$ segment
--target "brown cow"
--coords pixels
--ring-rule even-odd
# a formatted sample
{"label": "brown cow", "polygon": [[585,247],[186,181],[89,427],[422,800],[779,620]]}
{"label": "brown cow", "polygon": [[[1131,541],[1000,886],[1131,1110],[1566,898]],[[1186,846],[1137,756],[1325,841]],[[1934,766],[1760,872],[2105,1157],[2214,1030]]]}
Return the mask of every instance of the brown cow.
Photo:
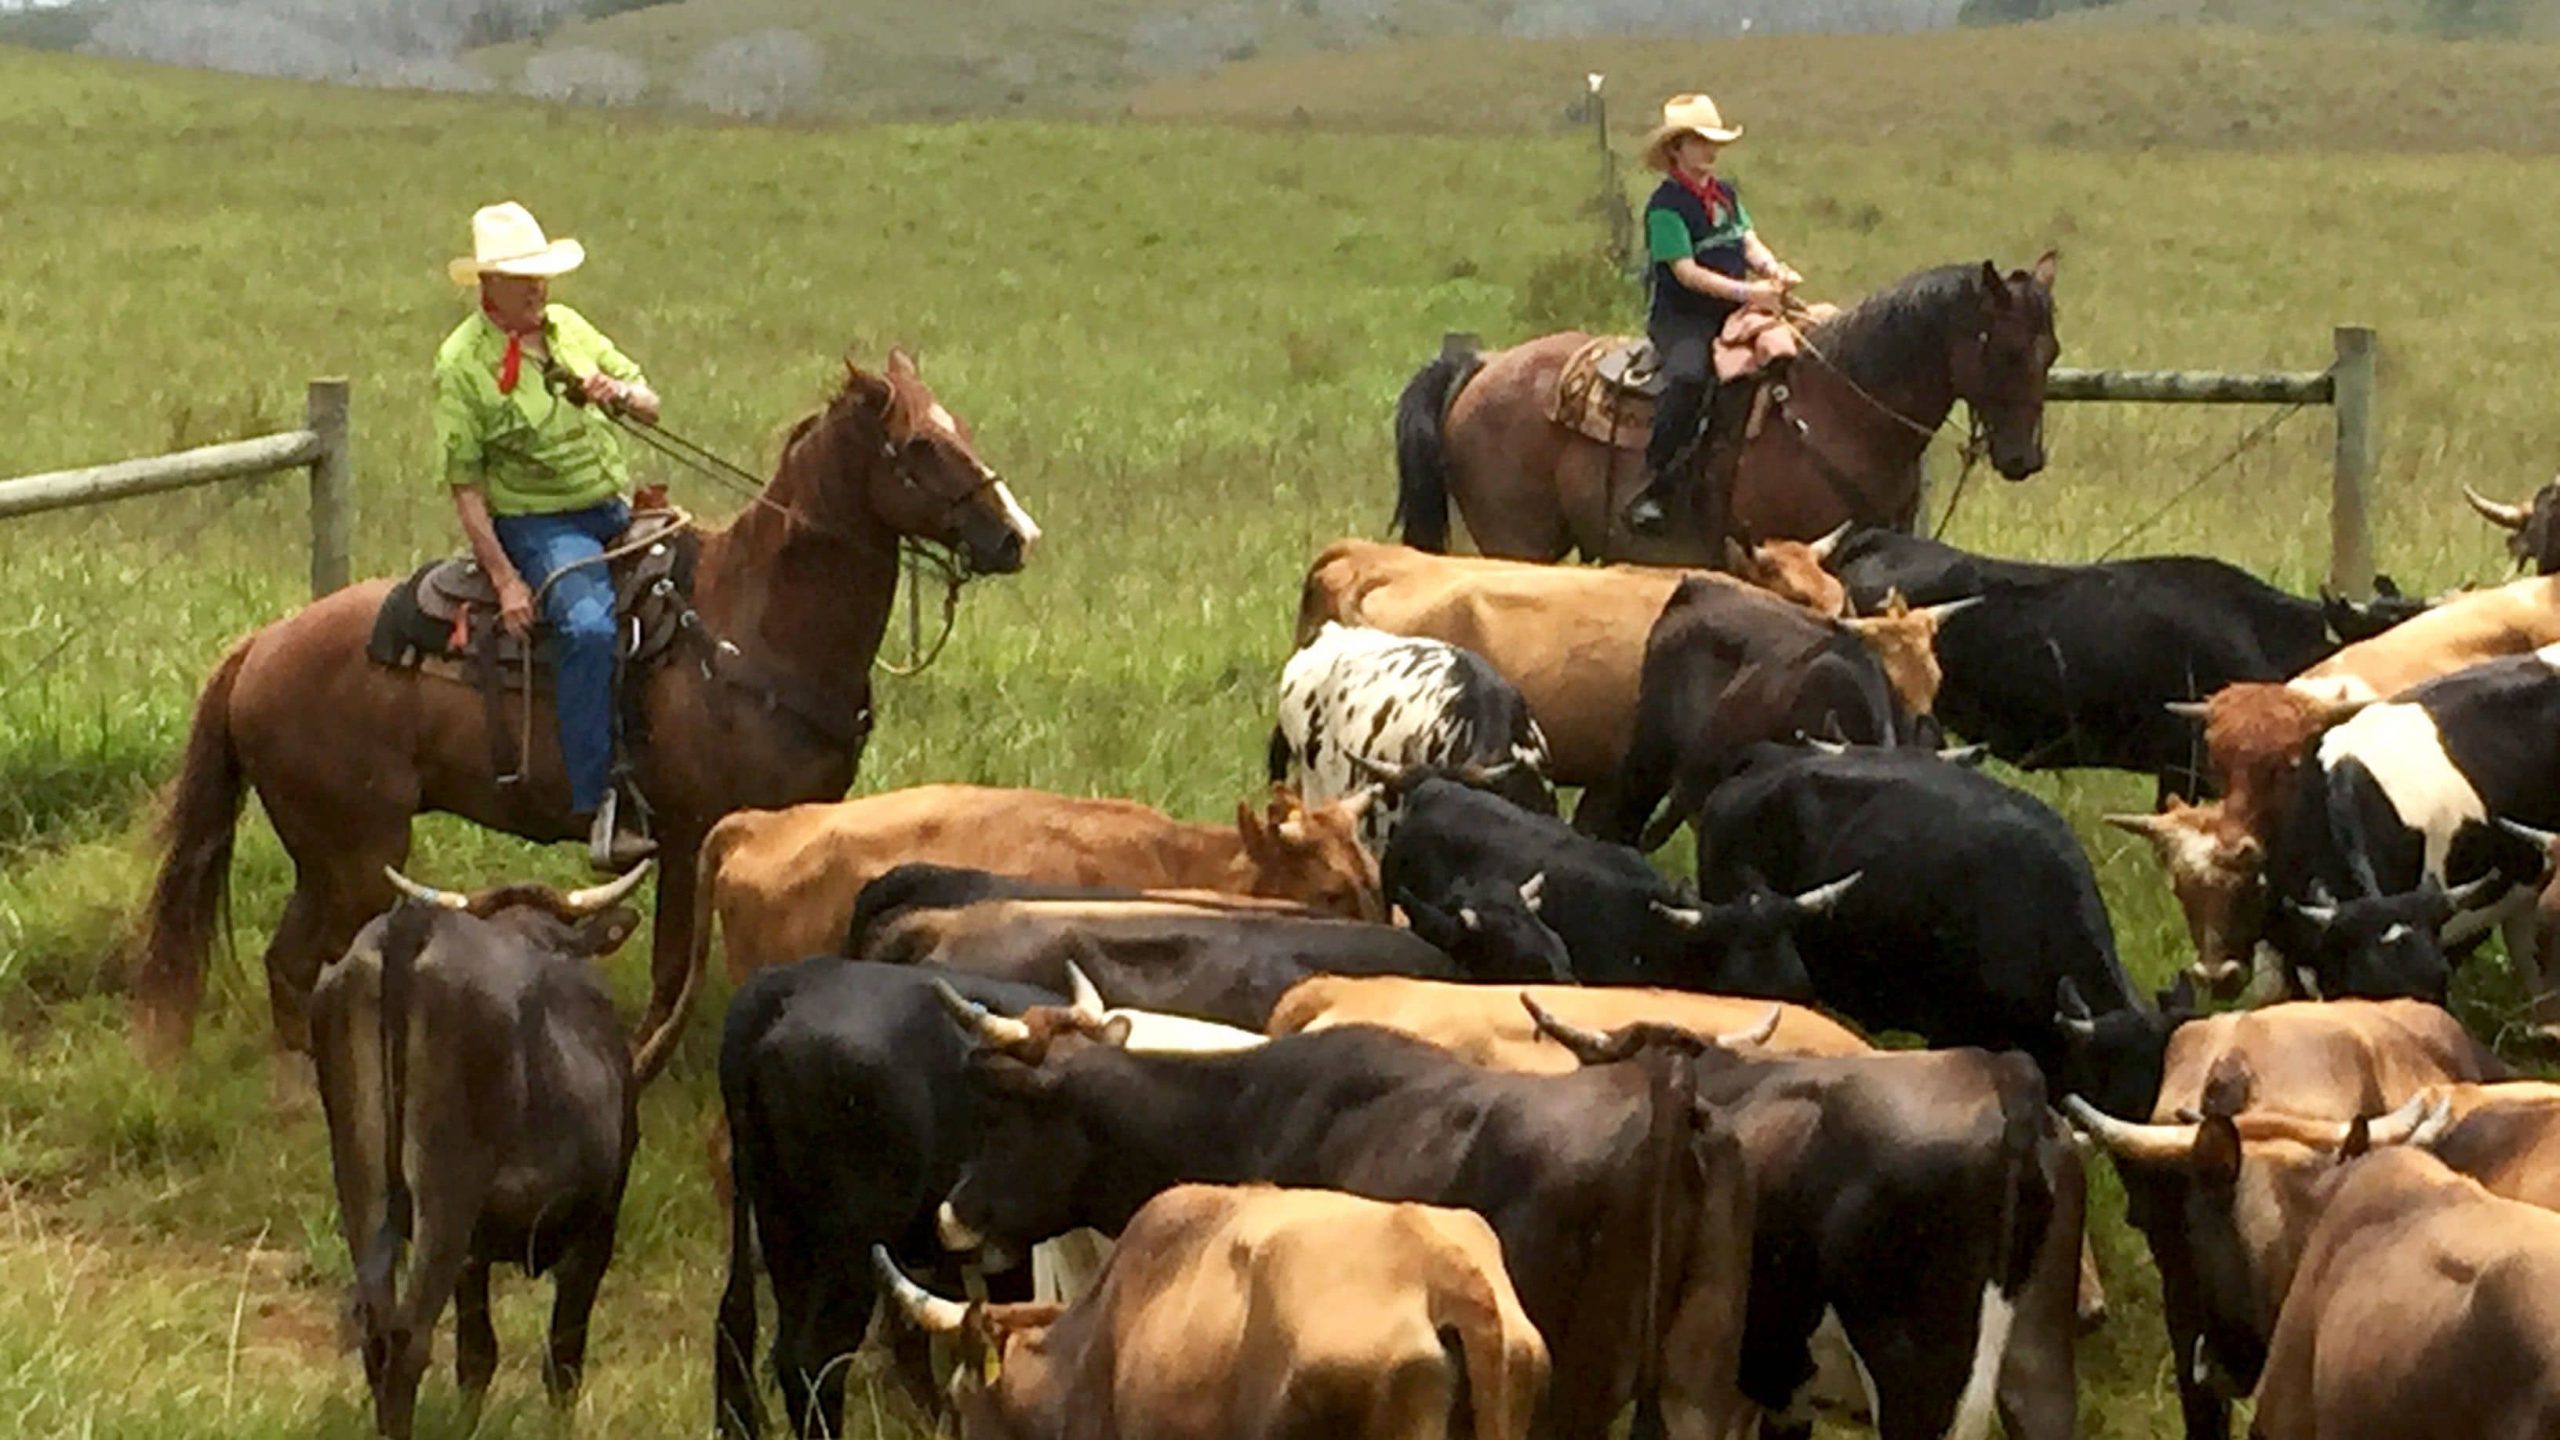
{"label": "brown cow", "polygon": [[1366,1199],[1334,1191],[1184,1184],[1162,1192],[1136,1211],[1093,1292],[1075,1304],[965,1305],[927,1295],[898,1273],[884,1251],[873,1251],[891,1293],[922,1330],[966,1335],[981,1352],[954,1375],[964,1440],[1053,1440],[1101,1432],[1126,1440],[1282,1440],[1311,1435],[1354,1440],[1525,1440],[1549,1376],[1548,1348],[1521,1308],[1489,1224],[1472,1210]]}
{"label": "brown cow", "polygon": [[[1614,782],[1633,730],[1647,635],[1682,579],[1693,576],[1759,593],[1728,575],[1635,566],[1561,567],[1473,557],[1450,557],[1364,540],[1340,540],[1326,547],[1313,562],[1303,585],[1296,643],[1303,646],[1327,620],[1441,640],[1479,654],[1520,691],[1550,745],[1550,779],[1560,784],[1606,787]],[[1918,615],[1835,621],[1870,643],[1899,691],[1923,675],[1914,647],[1927,648]]]}
{"label": "brown cow", "polygon": [[2244,975],[2257,937],[2262,853],[2289,801],[2300,763],[2326,731],[2368,704],[2481,661],[2525,653],[2560,640],[2560,577],[2530,579],[2454,597],[2370,639],[2349,645],[2282,684],[2256,683],[2228,686],[2205,702],[2202,712],[2209,760],[2223,800],[2194,806],[2175,801],[2160,815],[2106,817],[2108,822],[2149,839],[2168,874],[2198,950],[2195,972],[2200,981],[2227,989]]}
{"label": "brown cow", "polygon": [[1581,1067],[1570,1051],[1540,1030],[1520,1001],[1525,994],[1557,1019],[1585,1029],[1607,1032],[1643,1021],[1667,1025],[1724,1043],[1752,1043],[1771,1053],[1802,1055],[1866,1054],[1872,1047],[1855,1033],[1811,1008],[1766,1000],[1646,988],[1468,984],[1397,977],[1321,975],[1298,982],[1283,996],[1264,1029],[1271,1037],[1356,1024],[1379,1026],[1427,1040],[1477,1065],[1528,1073],[1567,1073]]}
{"label": "brown cow", "polygon": [[[2169,1036],[2161,1085],[2150,1118],[2159,1124],[2190,1123],[2209,1109],[2236,1115],[2254,1104],[2271,1106],[2308,1121],[2337,1123],[2404,1104],[2431,1085],[2504,1079],[2507,1068],[2443,1009],[2416,1000],[2291,1002],[2188,1020]],[[2200,1229],[2197,1194],[2182,1172],[2164,1166],[2122,1166],[2130,1221],[2145,1234],[2161,1279],[2164,1317],[2189,1440],[2229,1434],[2228,1395],[2216,1385],[2221,1376],[2236,1377],[2240,1389],[2257,1373],[2264,1337],[2210,1266],[2211,1236]]]}
{"label": "brown cow", "polygon": [[1357,821],[1373,797],[1369,791],[1314,808],[1276,787],[1267,813],[1239,803],[1235,826],[1184,824],[1135,801],[965,785],[927,785],[829,804],[733,813],[714,826],[701,851],[693,970],[700,972],[709,951],[711,914],[716,912],[733,981],[763,967],[836,951],[863,886],[899,864],[915,861],[980,868],[1047,883],[1144,889],[1221,891],[1302,901],[1327,913],[1372,920],[1385,918],[1376,863],[1357,841]]}
{"label": "brown cow", "polygon": [[2129,1126],[2072,1101],[2074,1114],[2126,1169],[2176,1174],[2185,1180],[2225,1347],[2264,1346],[2253,1435],[2261,1440],[2545,1440],[2560,1414],[2560,1248],[2560,1216],[2493,1195],[2423,1149],[2446,1124],[2448,1101],[2424,1094],[2379,1119],[2320,1120],[2270,1113],[2231,1113],[2217,1094],[2197,1122]]}

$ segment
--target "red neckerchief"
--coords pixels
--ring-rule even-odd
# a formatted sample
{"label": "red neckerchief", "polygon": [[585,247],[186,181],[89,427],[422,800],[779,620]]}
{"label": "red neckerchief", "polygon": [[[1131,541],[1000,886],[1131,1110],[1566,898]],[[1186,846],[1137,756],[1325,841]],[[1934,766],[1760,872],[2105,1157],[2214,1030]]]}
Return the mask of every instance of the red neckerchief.
{"label": "red neckerchief", "polygon": [[1729,202],[1725,198],[1726,186],[1711,174],[1703,184],[1693,181],[1683,172],[1675,168],[1669,172],[1671,178],[1700,202],[1704,208],[1711,224],[1721,223],[1723,211]]}
{"label": "red neckerchief", "polygon": [[507,345],[501,364],[496,384],[501,394],[510,394],[519,381],[524,338],[541,333],[542,327],[539,322],[532,328],[520,331],[508,329],[484,299],[482,303],[483,314],[507,337]]}

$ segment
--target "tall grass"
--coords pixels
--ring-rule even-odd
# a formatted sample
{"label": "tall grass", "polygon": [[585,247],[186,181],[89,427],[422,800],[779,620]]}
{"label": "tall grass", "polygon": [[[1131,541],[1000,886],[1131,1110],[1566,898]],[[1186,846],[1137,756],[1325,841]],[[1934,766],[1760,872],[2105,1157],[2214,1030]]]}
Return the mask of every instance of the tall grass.
{"label": "tall grass", "polygon": [[[345,373],[355,382],[360,571],[386,574],[455,543],[426,442],[427,357],[464,308],[439,275],[473,205],[514,195],[595,257],[560,290],[648,365],[674,426],[754,465],[830,383],[837,357],[904,341],[1052,535],[1026,574],[972,587],[951,649],[922,679],[884,682],[861,789],[957,778],[1129,795],[1208,818],[1252,790],[1302,564],[1326,539],[1380,529],[1392,496],[1386,417],[1397,386],[1451,328],[1505,340],[1550,323],[1595,235],[1580,144],[1019,123],[781,133],[489,103],[307,89],[0,53],[0,181],[17,297],[0,318],[0,474],[100,460],[290,418],[306,376]],[[199,1051],[174,1078],[137,1071],[118,1030],[116,954],[149,875],[143,794],[169,770],[198,680],[227,641],[301,599],[300,497],[290,479],[11,523],[0,591],[0,1410],[16,1434],[263,1436],[360,1433],[362,1382],[330,1341],[344,1266],[308,1087],[269,1068],[257,957],[290,876],[263,821],[245,821],[232,938]],[[2415,589],[2496,573],[2497,540],[2458,507],[2457,482],[2517,493],[2548,472],[2545,369],[2560,327],[2541,295],[2552,161],[2495,155],[2080,154],[1982,135],[1957,142],[1777,144],[1734,153],[1768,237],[1828,295],[1847,296],[1931,262],[2064,248],[2061,328],[2071,362],[2240,367],[2319,365],[2333,321],[2372,323],[2384,334],[2386,431],[2377,525],[2382,565]],[[706,1020],[653,1094],[578,1429],[619,1435],[699,1428],[708,1412],[708,1324],[723,1250],[699,1146],[713,1090]],[[2075,559],[2107,547],[2258,418],[2244,411],[2068,407],[2052,418],[2052,471],[2022,486],[1981,480],[1950,535],[1987,551]],[[2328,440],[2308,413],[2139,537],[2135,550],[2206,550],[2307,589],[2324,567]],[[2101,1438],[2174,1433],[2148,1268],[2107,1198],[2097,1226],[2118,1319],[2086,1349],[2086,1428]],[[2130,967],[2158,984],[2185,942],[2149,857],[2094,818],[2149,798],[2130,777],[2032,778],[2077,826],[2096,861]],[[413,869],[448,883],[572,874],[570,856],[428,820]],[[505,1363],[483,1435],[550,1434],[531,1359],[544,1304],[538,1288],[501,1285]],[[677,495],[714,517],[732,502],[678,474]],[[1628,298],[1598,293],[1582,323],[1627,323]],[[638,945],[613,964],[627,1001],[640,993]],[[443,1374],[432,1422],[459,1433]]]}

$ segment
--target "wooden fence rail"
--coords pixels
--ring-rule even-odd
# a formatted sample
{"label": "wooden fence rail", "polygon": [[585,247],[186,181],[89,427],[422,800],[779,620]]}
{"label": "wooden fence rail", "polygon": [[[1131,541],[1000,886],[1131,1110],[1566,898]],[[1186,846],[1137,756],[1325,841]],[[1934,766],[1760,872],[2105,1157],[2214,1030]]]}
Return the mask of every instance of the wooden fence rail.
{"label": "wooden fence rail", "polygon": [[0,519],[87,506],[208,484],[258,477],[286,469],[308,469],[310,485],[310,585],[315,598],[347,585],[351,578],[352,482],[348,381],[334,377],[309,383],[304,429],[87,468],[0,481]]}

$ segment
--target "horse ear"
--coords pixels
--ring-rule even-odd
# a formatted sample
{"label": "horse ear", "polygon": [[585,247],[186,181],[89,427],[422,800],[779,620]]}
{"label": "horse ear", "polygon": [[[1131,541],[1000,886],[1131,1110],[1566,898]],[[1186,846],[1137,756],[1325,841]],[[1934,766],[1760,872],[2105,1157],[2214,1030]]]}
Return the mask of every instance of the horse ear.
{"label": "horse ear", "polygon": [[2052,290],[2055,284],[2058,265],[2058,250],[2049,247],[2032,265],[2030,273],[2038,285],[2048,291]]}
{"label": "horse ear", "polygon": [[843,394],[856,400],[867,409],[876,412],[884,412],[894,393],[893,388],[884,376],[867,370],[848,356],[844,361]]}
{"label": "horse ear", "polygon": [[889,352],[886,363],[887,374],[895,380],[913,382],[921,378],[915,357],[904,346],[893,346]]}

